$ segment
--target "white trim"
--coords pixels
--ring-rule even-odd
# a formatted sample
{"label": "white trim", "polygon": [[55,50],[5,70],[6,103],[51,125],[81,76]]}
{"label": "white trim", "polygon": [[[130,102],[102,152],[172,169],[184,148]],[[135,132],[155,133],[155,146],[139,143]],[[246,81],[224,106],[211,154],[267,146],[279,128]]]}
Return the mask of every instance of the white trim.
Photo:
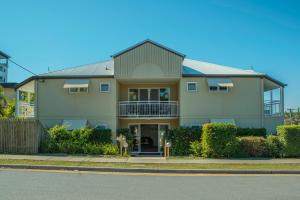
{"label": "white trim", "polygon": [[[101,93],[109,93],[111,90],[111,86],[109,82],[100,82],[99,87],[100,94]],[[102,85],[108,85],[108,90],[107,91],[103,91],[102,89]]]}
{"label": "white trim", "polygon": [[[186,88],[187,92],[197,92],[198,90],[198,85],[197,84],[199,83],[195,82],[187,82],[186,84]],[[195,90],[189,90],[189,84],[195,84]]]}

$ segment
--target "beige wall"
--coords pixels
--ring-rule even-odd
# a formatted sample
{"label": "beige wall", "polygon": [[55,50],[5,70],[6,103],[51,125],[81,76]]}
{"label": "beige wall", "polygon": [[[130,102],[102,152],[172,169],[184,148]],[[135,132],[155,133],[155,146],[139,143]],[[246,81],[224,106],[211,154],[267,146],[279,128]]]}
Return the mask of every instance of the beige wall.
{"label": "beige wall", "polygon": [[[182,78],[180,82],[180,124],[183,125],[200,124],[209,122],[211,118],[233,118],[238,126],[245,127],[263,127],[262,90],[262,82],[260,78],[231,78],[234,85],[234,87],[229,89],[229,93],[215,92],[208,92],[207,78],[199,77],[197,78]],[[186,88],[187,86],[187,82],[197,82],[198,92],[187,92]]]}
{"label": "beige wall", "polygon": [[129,88],[170,88],[171,100],[172,101],[177,101],[178,99],[178,83],[159,83],[137,84],[139,83],[135,84],[131,83],[132,84],[119,84],[119,100],[122,101],[128,101],[128,92]]}
{"label": "beige wall", "polygon": [[[50,127],[56,124],[60,124],[65,119],[86,119],[92,127],[98,124],[107,124],[109,128],[113,130],[114,134],[117,127],[117,108],[116,104],[117,100],[117,92],[116,80],[111,78],[106,78],[100,79],[90,79],[89,93],[69,94],[68,89],[64,89],[63,87],[65,79],[46,79],[45,82],[38,82],[38,117],[44,125]],[[99,88],[100,82],[110,83],[110,93],[100,93]]]}
{"label": "beige wall", "polygon": [[115,76],[119,79],[141,79],[164,78],[180,78],[183,58],[171,52],[156,46],[150,43],[146,43],[129,51],[114,58]]}

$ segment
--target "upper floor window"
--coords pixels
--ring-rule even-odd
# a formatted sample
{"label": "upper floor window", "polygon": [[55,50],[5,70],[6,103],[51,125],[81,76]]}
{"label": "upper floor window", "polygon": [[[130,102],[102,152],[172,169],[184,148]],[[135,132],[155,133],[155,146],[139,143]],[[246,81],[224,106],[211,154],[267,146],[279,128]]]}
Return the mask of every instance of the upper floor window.
{"label": "upper floor window", "polygon": [[131,101],[170,101],[170,88],[130,88],[128,91],[128,100]]}
{"label": "upper floor window", "polygon": [[109,92],[110,90],[110,84],[108,83],[100,83],[100,92]]}
{"label": "upper floor window", "polygon": [[228,87],[222,86],[209,86],[209,91],[212,92],[228,92]]}
{"label": "upper floor window", "polygon": [[196,92],[197,90],[197,83],[195,82],[188,82],[187,85],[187,91],[190,92]]}
{"label": "upper floor window", "polygon": [[69,88],[69,93],[87,93],[88,92],[88,88]]}

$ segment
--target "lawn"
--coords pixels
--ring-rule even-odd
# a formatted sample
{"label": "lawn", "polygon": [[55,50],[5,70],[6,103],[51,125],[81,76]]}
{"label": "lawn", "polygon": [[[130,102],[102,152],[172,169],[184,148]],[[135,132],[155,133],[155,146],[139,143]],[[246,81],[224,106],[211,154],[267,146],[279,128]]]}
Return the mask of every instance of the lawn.
{"label": "lawn", "polygon": [[193,164],[195,163],[177,164],[170,163],[162,164],[146,164],[124,163],[111,163],[89,162],[65,161],[47,161],[25,160],[0,159],[0,165],[14,164],[25,165],[39,165],[62,166],[74,166],[88,167],[111,168],[132,168],[155,169],[232,169],[267,170],[300,170],[300,164]]}

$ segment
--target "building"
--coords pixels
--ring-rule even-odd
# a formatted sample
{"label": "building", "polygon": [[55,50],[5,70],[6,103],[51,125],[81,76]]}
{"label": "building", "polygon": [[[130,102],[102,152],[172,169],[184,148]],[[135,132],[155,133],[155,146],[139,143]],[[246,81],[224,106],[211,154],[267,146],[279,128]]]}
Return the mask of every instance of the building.
{"label": "building", "polygon": [[0,83],[4,83],[7,82],[8,68],[8,59],[11,57],[9,56],[3,52],[1,50],[0,52]]}
{"label": "building", "polygon": [[[17,115],[25,117],[35,117],[41,121],[44,126],[51,127],[57,124],[68,124],[70,128],[77,128],[87,124],[92,127],[100,126],[112,129],[114,138],[117,128],[129,128],[135,135],[137,141],[133,151],[137,153],[161,152],[164,135],[168,129],[180,126],[199,126],[204,123],[213,122],[222,122],[233,123],[240,127],[264,127],[270,132],[274,132],[276,126],[283,123],[284,99],[284,90],[285,84],[272,78],[268,75],[251,70],[245,70],[189,59],[183,54],[150,40],[146,40],[111,56],[111,60],[51,72],[32,77],[17,85]],[[279,94],[278,99],[274,99],[271,91],[275,91]],[[267,95],[273,98],[266,99]]]}
{"label": "building", "polygon": [[16,97],[16,93],[15,88],[17,85],[17,83],[11,82],[9,83],[0,83],[0,85],[3,89],[4,97],[5,95],[6,100],[10,101],[9,102],[14,100]]}

